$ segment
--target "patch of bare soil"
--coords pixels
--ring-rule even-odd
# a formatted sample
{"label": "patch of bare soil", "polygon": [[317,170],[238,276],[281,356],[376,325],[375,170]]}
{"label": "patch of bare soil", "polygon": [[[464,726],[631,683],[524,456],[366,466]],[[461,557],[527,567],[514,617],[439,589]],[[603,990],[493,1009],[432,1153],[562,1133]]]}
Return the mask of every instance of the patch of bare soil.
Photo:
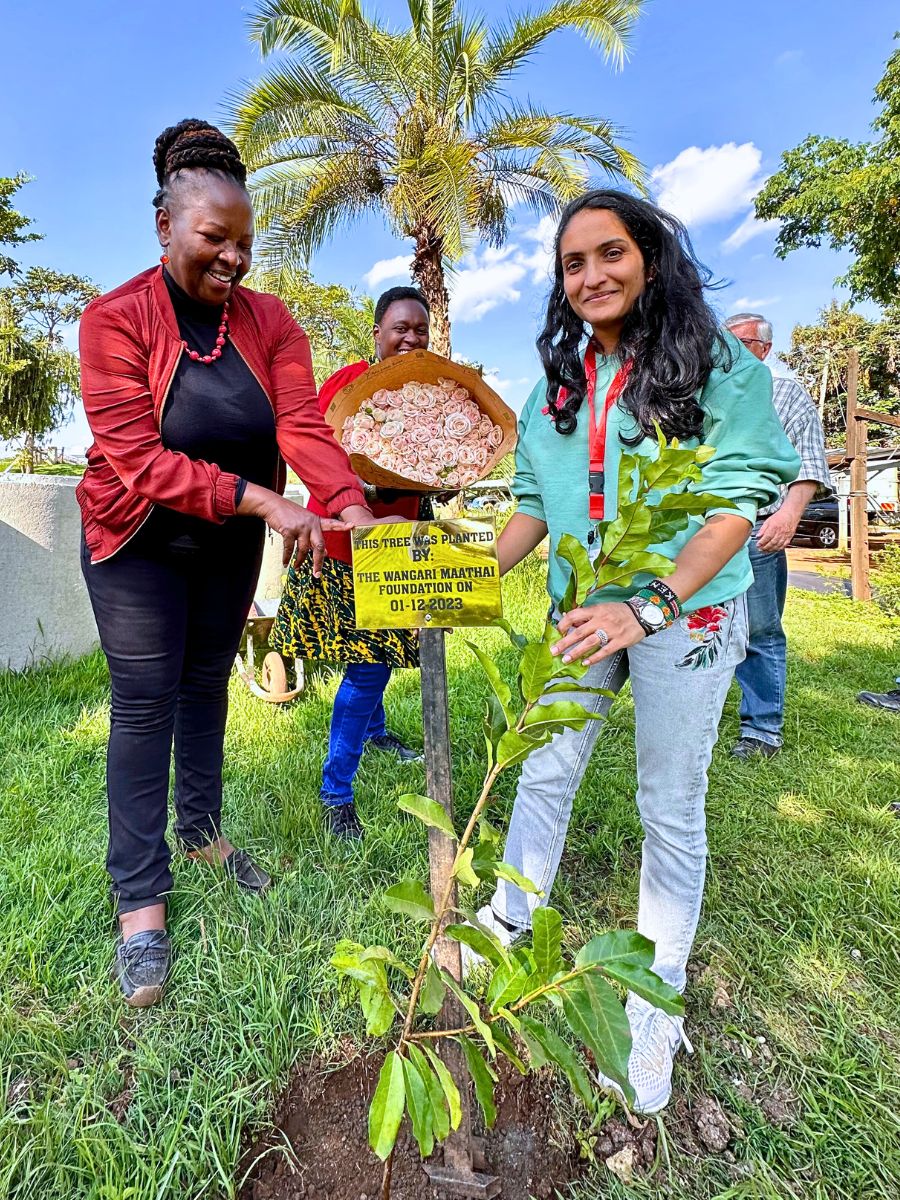
{"label": "patch of bare soil", "polygon": [[[378,1200],[383,1168],[367,1144],[367,1113],[377,1080],[380,1060],[358,1058],[331,1073],[314,1064],[299,1071],[277,1105],[274,1127],[245,1153],[240,1178],[249,1170],[239,1200]],[[502,1179],[502,1200],[548,1200],[585,1172],[576,1150],[560,1148],[566,1141],[555,1131],[551,1081],[544,1072],[525,1077],[502,1069],[496,1097],[498,1114],[493,1130],[484,1132],[483,1151],[488,1170]],[[392,1181],[392,1200],[424,1200],[438,1195],[430,1185],[406,1120],[397,1142]],[[282,1152],[287,1144],[291,1147],[292,1157]],[[643,1146],[638,1159],[644,1160]]]}

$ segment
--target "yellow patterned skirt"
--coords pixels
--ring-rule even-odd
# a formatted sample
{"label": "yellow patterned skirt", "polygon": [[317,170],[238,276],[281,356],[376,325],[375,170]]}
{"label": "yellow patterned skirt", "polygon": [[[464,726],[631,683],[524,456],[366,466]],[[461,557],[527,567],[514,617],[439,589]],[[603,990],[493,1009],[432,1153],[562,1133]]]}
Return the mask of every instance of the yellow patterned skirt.
{"label": "yellow patterned skirt", "polygon": [[419,667],[418,642],[415,630],[357,630],[351,565],[326,556],[320,580],[312,576],[311,559],[309,554],[298,569],[291,563],[278,611],[269,639],[271,647],[288,657],[349,663],[383,663],[391,667]]}

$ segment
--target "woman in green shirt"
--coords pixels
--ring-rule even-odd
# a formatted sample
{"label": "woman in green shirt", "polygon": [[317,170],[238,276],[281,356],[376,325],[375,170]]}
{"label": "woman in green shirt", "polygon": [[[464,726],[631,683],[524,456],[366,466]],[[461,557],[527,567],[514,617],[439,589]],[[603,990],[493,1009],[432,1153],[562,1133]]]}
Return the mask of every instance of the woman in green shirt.
{"label": "woman in green shirt", "polygon": [[[746,544],[757,509],[771,502],[800,466],[774,412],[770,372],[719,326],[702,293],[709,276],[694,258],[686,232],[675,219],[646,202],[616,191],[592,191],[572,202],[562,214],[555,245],[555,279],[538,345],[545,371],[521,415],[514,490],[519,507],[499,539],[500,570],[508,571],[550,534],[549,593],[558,607],[568,582],[568,566],[553,553],[562,533],[574,534],[592,553],[596,522],[616,517],[618,468],[622,450],[653,457],[659,452],[654,424],[686,446],[709,444],[717,451],[691,489],[722,497],[733,506],[707,512],[655,550],[677,561],[675,573],[628,589],[606,587],[557,620],[562,637],[553,652],[591,666],[581,683],[616,691],[630,678],[635,708],[639,807],[644,833],[637,928],[656,944],[655,971],[680,991],[699,915],[707,852],[704,807],[708,768],[722,710],[735,667],[745,656],[747,632],[744,593],[752,579]],[[566,730],[531,755],[524,764],[504,856],[543,891],[542,901],[503,880],[480,916],[506,943],[530,926],[533,905],[546,900],[558,868],[575,793],[586,769],[600,723],[589,720],[582,731]],[[657,1111],[669,1100],[673,1057],[684,1038],[682,1022],[630,994],[626,1007],[634,1039],[629,1072],[639,1111]],[[609,708],[609,697],[574,693],[570,698],[601,714]]]}

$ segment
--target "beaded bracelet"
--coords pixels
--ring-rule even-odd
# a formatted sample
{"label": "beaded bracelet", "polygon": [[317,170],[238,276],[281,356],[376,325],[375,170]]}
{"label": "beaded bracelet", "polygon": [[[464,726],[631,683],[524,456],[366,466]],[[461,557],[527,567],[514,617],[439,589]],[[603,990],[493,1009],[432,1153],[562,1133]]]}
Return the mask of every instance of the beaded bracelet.
{"label": "beaded bracelet", "polygon": [[660,608],[665,620],[666,627],[671,626],[679,618],[681,611],[680,604],[675,593],[660,580],[656,579],[641,588],[635,593],[635,597],[647,601]]}

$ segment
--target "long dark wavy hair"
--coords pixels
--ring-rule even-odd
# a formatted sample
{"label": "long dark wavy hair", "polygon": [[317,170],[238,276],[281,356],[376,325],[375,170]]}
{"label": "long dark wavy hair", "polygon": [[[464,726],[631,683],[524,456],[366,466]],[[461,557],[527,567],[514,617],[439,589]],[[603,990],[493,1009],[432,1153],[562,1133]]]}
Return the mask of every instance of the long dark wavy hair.
{"label": "long dark wavy hair", "polygon": [[[686,228],[675,218],[646,201],[616,190],[596,189],[568,203],[561,216],[554,244],[555,278],[548,301],[545,324],[536,342],[548,383],[547,395],[550,414],[560,435],[572,434],[586,391],[582,346],[590,331],[572,308],[565,293],[559,241],[572,218],[584,209],[608,210],[617,216],[640,249],[647,273],[647,283],[625,320],[616,354],[621,361],[633,364],[619,404],[634,417],[642,433],[625,443],[635,445],[645,435],[653,436],[656,421],[667,437],[685,439],[702,436],[704,413],[695,396],[706,383],[714,365],[732,366],[733,355],[704,296],[704,288],[710,285],[712,275],[695,256]],[[567,389],[563,405],[558,402],[560,388]]]}

